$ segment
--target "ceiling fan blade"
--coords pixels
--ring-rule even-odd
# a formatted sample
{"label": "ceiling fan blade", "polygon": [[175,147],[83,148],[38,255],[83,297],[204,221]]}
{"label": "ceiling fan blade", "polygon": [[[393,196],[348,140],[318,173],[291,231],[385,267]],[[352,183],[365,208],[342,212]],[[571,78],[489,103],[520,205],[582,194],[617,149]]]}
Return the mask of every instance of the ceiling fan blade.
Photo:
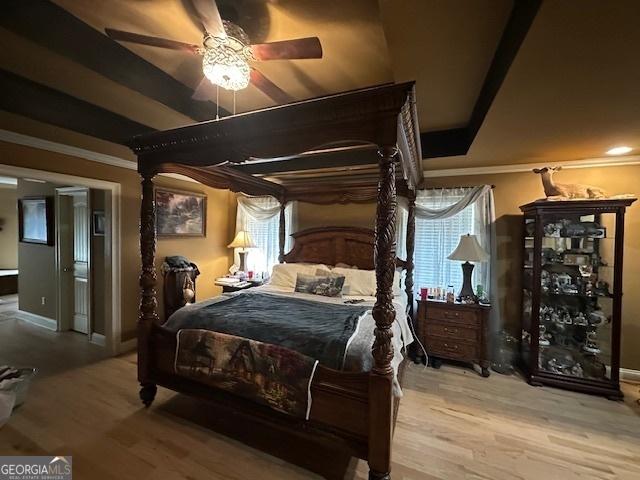
{"label": "ceiling fan blade", "polygon": [[194,7],[198,13],[200,19],[207,33],[214,37],[225,38],[226,36],[226,32],[215,0],[191,0]]}
{"label": "ceiling fan blade", "polygon": [[207,77],[203,77],[199,84],[194,91],[192,98],[196,100],[203,101],[215,101],[216,97],[216,88]]}
{"label": "ceiling fan blade", "polygon": [[323,54],[322,46],[318,37],[309,37],[304,38],[251,45],[251,49],[256,59],[261,60],[296,59],[307,59],[322,58]]}
{"label": "ceiling fan blade", "polygon": [[267,78],[260,72],[252,67],[251,72],[251,83],[272,99],[279,104],[284,104],[293,102],[294,98],[280,88]]}
{"label": "ceiling fan blade", "polygon": [[105,28],[105,33],[111,38],[118,41],[135,43],[140,44],[163,48],[186,51],[193,53],[197,53],[199,48],[197,45],[166,39],[159,37],[150,36],[108,28]]}

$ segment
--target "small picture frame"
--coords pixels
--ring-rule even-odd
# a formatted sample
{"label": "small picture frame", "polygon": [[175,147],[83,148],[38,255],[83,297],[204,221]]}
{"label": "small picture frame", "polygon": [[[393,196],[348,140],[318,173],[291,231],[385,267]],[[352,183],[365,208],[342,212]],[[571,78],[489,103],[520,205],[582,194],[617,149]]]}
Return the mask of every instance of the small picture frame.
{"label": "small picture frame", "polygon": [[40,196],[38,197],[27,197],[19,199],[18,204],[19,234],[19,242],[24,243],[38,244],[50,246],[54,245],[54,197]]}
{"label": "small picture frame", "polygon": [[93,211],[92,218],[92,232],[93,236],[104,236],[106,228],[105,219],[105,212],[102,210]]}

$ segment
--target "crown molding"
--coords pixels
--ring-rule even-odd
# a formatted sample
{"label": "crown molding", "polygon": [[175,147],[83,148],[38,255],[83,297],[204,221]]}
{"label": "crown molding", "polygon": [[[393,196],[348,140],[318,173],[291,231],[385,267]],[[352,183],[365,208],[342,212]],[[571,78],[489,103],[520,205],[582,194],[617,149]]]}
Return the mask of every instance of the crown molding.
{"label": "crown molding", "polygon": [[[120,168],[137,171],[137,163],[114,156],[47,140],[2,129],[0,129],[0,141],[21,145],[75,157]],[[175,174],[162,174],[160,175],[186,181],[198,183],[196,181],[186,176]]]}
{"label": "crown molding", "polygon": [[471,167],[451,169],[424,170],[424,175],[425,179],[431,178],[482,175],[516,173],[529,172],[535,168],[539,168],[548,165],[561,166],[565,169],[594,168],[597,167],[613,167],[635,165],[640,165],[640,155],[628,155],[617,157],[601,157],[567,161],[548,162],[505,165],[499,165],[480,167]]}
{"label": "crown molding", "polygon": [[[501,165],[478,167],[470,167],[451,169],[424,170],[425,179],[433,178],[465,176],[500,174],[529,172],[535,168],[551,164],[568,169],[640,165],[640,155],[628,155],[616,157],[601,157],[567,161],[528,163],[523,164]],[[137,170],[136,162],[101,153],[6,130],[0,128],[0,141],[17,144],[72,156],[99,163],[131,170]],[[160,175],[186,181],[198,183],[197,181],[185,176],[177,174],[160,174]]]}

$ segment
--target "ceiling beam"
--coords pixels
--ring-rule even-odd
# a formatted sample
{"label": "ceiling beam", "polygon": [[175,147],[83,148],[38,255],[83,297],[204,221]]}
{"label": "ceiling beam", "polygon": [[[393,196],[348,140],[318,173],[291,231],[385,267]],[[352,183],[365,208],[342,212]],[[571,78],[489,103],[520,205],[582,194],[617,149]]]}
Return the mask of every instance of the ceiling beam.
{"label": "ceiling beam", "polygon": [[[111,80],[158,102],[197,121],[209,120],[216,117],[216,107],[214,103],[198,101],[191,98],[193,90],[97,30],[88,25],[59,6],[47,0],[10,0],[3,3],[0,18],[0,25],[5,28],[98,73]],[[221,109],[221,113],[227,116],[226,110]]]}
{"label": "ceiling beam", "polygon": [[155,131],[150,127],[136,122],[125,117],[59,91],[32,81],[5,70],[0,69],[0,109],[46,123],[115,143],[123,143],[134,135]]}
{"label": "ceiling beam", "polygon": [[470,143],[468,139],[468,129],[464,126],[463,128],[426,132],[420,134],[422,153],[423,158],[429,158],[461,155],[465,155],[469,149]]}
{"label": "ceiling beam", "polygon": [[514,0],[514,4],[508,20],[487,73],[482,87],[473,109],[469,122],[466,127],[434,132],[421,132],[421,139],[423,158],[430,158],[461,155],[467,154],[511,66],[533,22],[542,3],[542,0]]}

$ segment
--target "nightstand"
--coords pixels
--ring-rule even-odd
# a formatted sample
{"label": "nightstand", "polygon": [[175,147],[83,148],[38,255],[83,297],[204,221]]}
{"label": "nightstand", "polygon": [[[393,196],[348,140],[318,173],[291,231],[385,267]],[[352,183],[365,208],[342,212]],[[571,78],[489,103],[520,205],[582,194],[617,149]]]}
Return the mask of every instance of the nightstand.
{"label": "nightstand", "polygon": [[489,377],[489,373],[488,338],[487,340],[489,305],[450,303],[433,300],[418,300],[418,337],[425,347],[429,356],[429,364],[435,368],[439,368],[443,359],[480,364],[482,377]]}
{"label": "nightstand", "polygon": [[262,285],[264,283],[261,281],[246,281],[236,285],[229,285],[217,282],[214,284],[222,287],[224,293],[230,293],[251,288]]}

